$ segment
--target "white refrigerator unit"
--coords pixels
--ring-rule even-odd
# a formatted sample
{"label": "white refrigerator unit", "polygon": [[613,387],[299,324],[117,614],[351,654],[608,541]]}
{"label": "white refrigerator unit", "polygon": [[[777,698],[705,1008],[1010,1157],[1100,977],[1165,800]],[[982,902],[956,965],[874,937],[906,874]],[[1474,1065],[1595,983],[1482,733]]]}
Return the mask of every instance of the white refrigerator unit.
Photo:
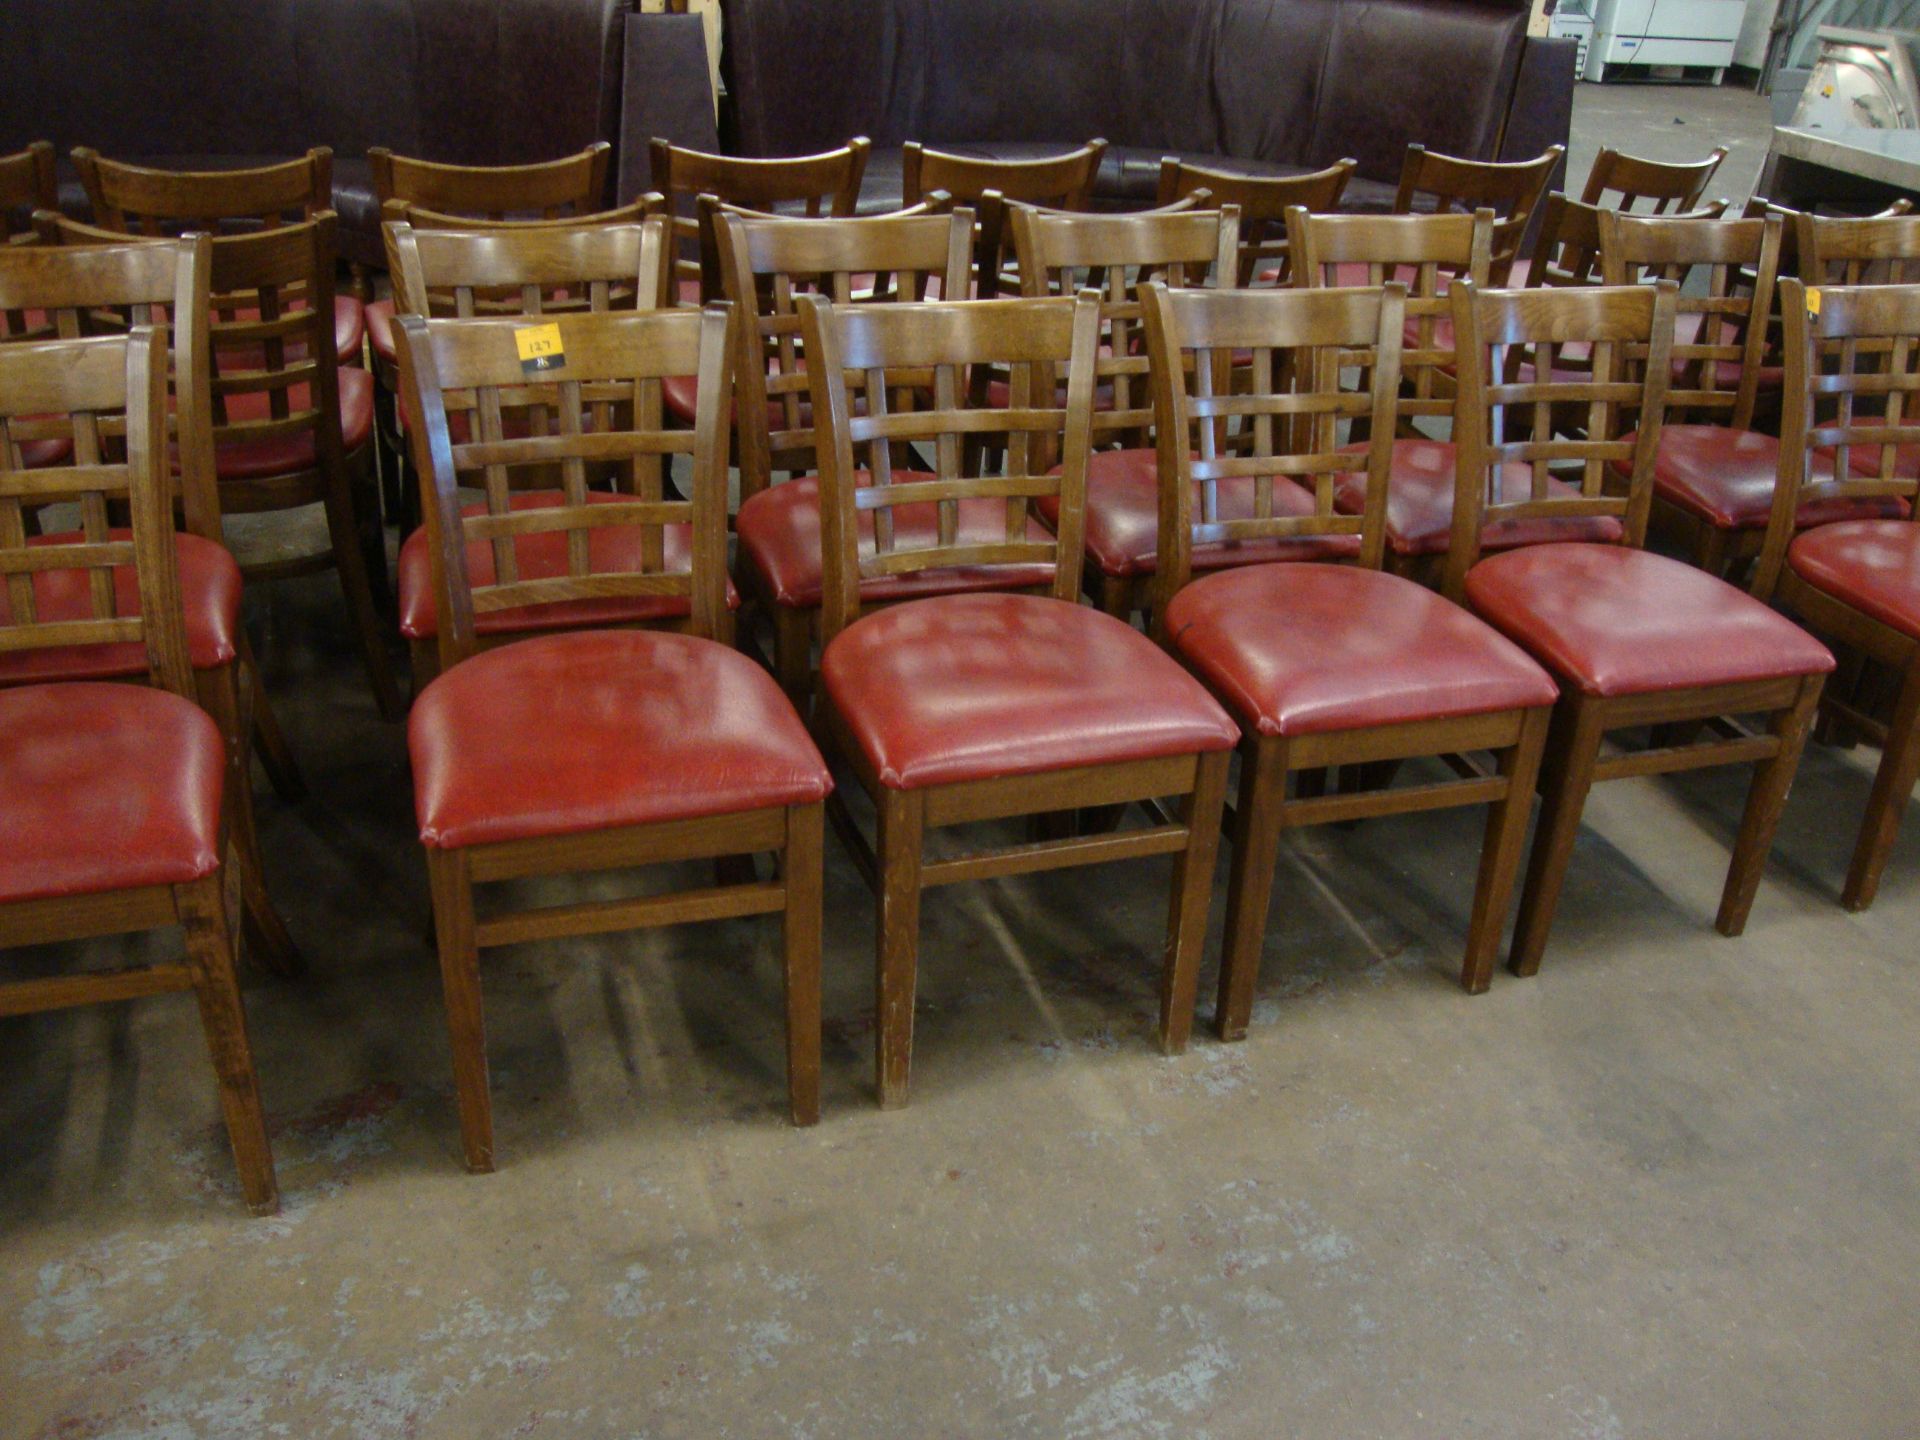
{"label": "white refrigerator unit", "polygon": [[1732,61],[1747,7],[1746,0],[1596,0],[1592,41],[1587,52],[1584,78],[1592,82],[1619,78],[1623,67],[1675,67],[1703,73],[1698,76],[1717,84]]}

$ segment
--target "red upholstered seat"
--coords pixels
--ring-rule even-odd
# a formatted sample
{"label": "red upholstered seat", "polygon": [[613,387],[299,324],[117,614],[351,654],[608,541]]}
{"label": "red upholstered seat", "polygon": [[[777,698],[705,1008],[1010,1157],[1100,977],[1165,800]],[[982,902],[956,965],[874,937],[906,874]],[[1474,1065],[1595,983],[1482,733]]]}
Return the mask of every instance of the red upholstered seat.
{"label": "red upholstered seat", "polygon": [[710,640],[665,631],[605,630],[539,636],[480,653],[438,676],[416,699],[407,725],[422,843],[445,849],[818,802],[832,789],[828,770],[793,707],[766,671],[740,652]]}
{"label": "red upholstered seat", "polygon": [[[1413,556],[1445,553],[1450,547],[1455,498],[1455,449],[1450,443],[1418,438],[1395,440],[1388,492],[1386,534],[1389,546],[1398,554]],[[1620,523],[1611,516],[1501,520],[1484,528],[1482,550],[1489,553],[1519,546],[1571,541],[1614,543],[1623,534]],[[1364,509],[1367,483],[1365,473],[1349,473],[1336,478],[1336,506],[1347,513],[1358,514]],[[1531,470],[1523,463],[1501,466],[1502,500],[1523,500],[1531,494]],[[1550,477],[1549,493],[1564,496],[1577,493],[1574,487]],[[1342,448],[1363,455],[1365,443]]]}
{"label": "red upholstered seat", "polygon": [[[1744,367],[1737,359],[1722,359],[1713,363],[1714,388],[1721,391],[1736,391],[1741,382]],[[1675,344],[1680,345],[1698,344],[1702,324],[1706,317],[1701,312],[1691,312],[1678,317],[1675,329]],[[1698,383],[1693,373],[1699,361],[1676,357],[1671,368],[1673,385],[1692,389]],[[1784,368],[1778,365],[1763,365],[1757,371],[1756,386],[1759,391],[1779,391],[1784,383]],[[1715,344],[1739,343],[1727,337],[1729,333],[1723,327]]]}
{"label": "red upholstered seat", "polygon": [[[691,610],[685,595],[603,597],[512,608],[475,615],[476,634],[489,635],[642,623],[685,617]],[[437,635],[437,595],[433,587],[428,534],[423,526],[408,536],[401,549],[397,569],[399,625],[408,639],[423,640]],[[640,571],[644,530],[633,526],[608,526],[589,531],[589,559],[594,572]],[[561,577],[568,573],[568,535],[559,531],[518,537],[514,545],[521,580]],[[466,548],[469,579],[474,586],[491,585],[496,575],[492,543],[472,540]],[[691,527],[679,524],[663,529],[663,560],[668,570],[686,569]],[[528,491],[510,496],[511,510],[554,509],[565,497],[555,491]],[[588,492],[588,504],[614,504],[632,497],[596,491]],[[463,506],[463,515],[485,515],[484,502]],[[727,592],[728,608],[737,608],[739,596],[729,580]]]}
{"label": "red upholstered seat", "polygon": [[[369,335],[371,308],[352,295],[337,294],[334,299],[334,336],[337,360],[341,365],[358,364],[363,342]],[[261,352],[244,347],[222,345],[217,352],[223,371],[258,366]],[[219,312],[215,317],[218,322],[250,321],[258,318],[258,308],[242,307],[236,310]],[[392,358],[391,342],[392,302],[379,302],[386,306],[388,358]],[[297,359],[305,353],[304,342],[286,346],[286,359]]]}
{"label": "red upholstered seat", "polygon": [[46,438],[26,440],[19,445],[23,468],[39,468],[68,463],[73,453],[71,437],[54,436]]}
{"label": "red upholstered seat", "polygon": [[1867,520],[1838,523],[1811,530],[1794,538],[1786,559],[1791,569],[1811,586],[1908,635],[1920,637],[1920,526],[1911,521]]}
{"label": "red upholstered seat", "polygon": [[885,786],[902,789],[1228,749],[1239,740],[1238,728],[1201,684],[1143,635],[1110,615],[1046,596],[974,594],[911,602],[867,615],[834,638],[822,655],[824,691]]}
{"label": "red upholstered seat", "polygon": [[1552,671],[1593,695],[1616,696],[1825,673],[1833,669],[1833,658],[1817,640],[1746,592],[1680,561],[1626,547],[1583,544],[1511,550],[1479,562],[1468,574],[1465,591],[1472,609],[1523,646]]}
{"label": "red upholstered seat", "polygon": [[[175,536],[181,595],[190,661],[195,669],[208,670],[233,662],[235,657],[242,584],[239,568],[225,547],[184,532]],[[114,644],[89,644],[0,652],[0,685],[122,677],[144,674],[149,667],[144,645],[140,641]],[[35,611],[38,621],[87,619],[93,615],[88,574],[76,569],[42,571],[34,576]],[[141,613],[136,574],[132,566],[115,566],[113,573],[116,613],[126,617]],[[49,546],[79,541],[78,533],[30,538],[29,546]],[[4,588],[0,586],[0,626],[12,622],[12,610]],[[114,540],[129,540],[131,531],[119,528],[109,533]]]}
{"label": "red upholstered seat", "polygon": [[[1895,457],[1894,474],[1909,478],[1920,476],[1920,443],[1904,443],[1894,445]],[[1855,446],[1850,451],[1849,460],[1850,470],[1863,475],[1878,475],[1881,457],[1881,447]],[[1884,423],[1884,416],[1855,416],[1855,425],[1868,426]],[[1902,423],[1911,424],[1912,420],[1908,418]]]}
{"label": "red upholstered seat", "polygon": [[1558,697],[1558,686],[1523,650],[1466,611],[1412,581],[1394,575],[1348,566],[1310,564],[1249,567],[1203,578],[1183,588],[1168,607],[1168,634],[1179,652],[1237,712],[1247,727],[1272,736],[1323,733],[1548,705]]}
{"label": "red upholstered seat", "polygon": [[[667,412],[684,425],[691,426],[695,421],[698,399],[697,376],[679,376],[665,378],[661,384],[663,406]],[[789,429],[783,400],[770,399],[767,404],[769,430],[775,432]],[[800,426],[807,429],[812,426],[811,404],[803,401],[800,407]],[[737,396],[730,417],[730,425],[738,426],[738,404]],[[863,407],[856,401],[856,413],[863,413]]]}
{"label": "red upholstered seat", "polygon": [[[1085,508],[1085,549],[1103,575],[1120,578],[1150,575],[1156,570],[1158,537],[1158,453],[1150,449],[1101,450],[1090,457]],[[1359,553],[1359,536],[1321,536],[1234,541],[1194,547],[1190,559],[1193,570],[1208,571],[1256,563],[1353,557]],[[1250,518],[1254,513],[1255,483],[1250,476],[1218,482],[1219,513],[1226,519]],[[1313,511],[1312,497],[1294,481],[1278,476],[1273,489],[1275,515],[1284,516],[1310,515]],[[1041,497],[1037,506],[1050,524],[1058,522],[1058,497]],[[1200,515],[1200,485],[1194,487],[1193,514]]]}
{"label": "red upholstered seat", "polygon": [[[741,505],[736,521],[737,544],[778,604],[808,609],[820,604],[823,585],[818,476],[807,476],[770,486]],[[859,589],[863,601],[880,601],[982,590],[1020,589],[1050,584],[1054,572],[1051,564],[949,567],[861,580]],[[1003,501],[975,498],[958,501],[959,543],[994,543],[1004,540],[1006,507]],[[926,547],[937,540],[937,506],[930,502],[893,508],[895,544],[902,548]],[[872,511],[859,515],[861,553],[870,557],[875,551]],[[1027,534],[1034,543],[1051,543],[1052,536],[1036,522],[1029,520]],[[901,481],[932,480],[931,474],[895,472]],[[856,472],[858,484],[868,482],[868,472]]]}
{"label": "red upholstered seat", "polygon": [[364,306],[365,333],[369,346],[375,355],[389,362],[398,360],[394,335],[395,323],[395,312],[393,300],[371,301]]}
{"label": "red upholstered seat", "polygon": [[[1720,529],[1764,529],[1768,522],[1780,459],[1779,440],[1763,433],[1712,425],[1676,424],[1663,426],[1655,461],[1656,494]],[[1905,504],[1894,496],[1850,499],[1816,496],[1802,502],[1795,522],[1802,528],[1849,519],[1893,517],[1905,513]],[[1833,456],[1815,457],[1826,477],[1831,477]],[[1631,474],[1631,462],[1614,462],[1617,473]],[[1636,438],[1631,433],[1622,439],[1629,444]]]}
{"label": "red upholstered seat", "polygon": [[205,711],[168,691],[121,683],[73,683],[0,690],[0,867],[0,903],[195,881],[217,869],[224,753],[220,732]]}
{"label": "red upholstered seat", "polygon": [[[279,437],[217,444],[215,467],[220,480],[268,479],[298,473],[318,465],[315,434],[310,428]],[[346,450],[350,453],[366,443],[372,431],[374,378],[364,369],[342,367],[338,372],[342,438]],[[247,391],[227,397],[229,421],[262,420],[270,416],[267,391]],[[296,413],[310,405],[309,388],[303,384],[288,388],[289,404]]]}

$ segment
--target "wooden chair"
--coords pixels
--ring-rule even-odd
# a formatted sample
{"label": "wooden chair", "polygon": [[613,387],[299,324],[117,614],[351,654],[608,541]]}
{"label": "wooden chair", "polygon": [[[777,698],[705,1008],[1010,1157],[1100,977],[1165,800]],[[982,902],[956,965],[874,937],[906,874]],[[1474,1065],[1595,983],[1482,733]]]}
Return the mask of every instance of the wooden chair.
{"label": "wooden chair", "polygon": [[1018,278],[1005,269],[1012,250],[1006,206],[1015,203],[1075,211],[1088,210],[1097,173],[1107,147],[1105,139],[1095,139],[1068,153],[1027,160],[993,160],[941,151],[908,141],[902,151],[902,202],[916,204],[936,191],[946,192],[954,204],[971,207],[976,217],[974,298],[986,299],[1021,292]]}
{"label": "wooden chair", "polygon": [[1489,280],[1494,285],[1507,285],[1534,212],[1566,151],[1556,144],[1535,159],[1518,162],[1485,162],[1468,160],[1433,152],[1418,143],[1408,145],[1394,204],[1395,213],[1493,210],[1497,221],[1492,235]]}
{"label": "wooden chair", "polygon": [[[300,970],[300,957],[266,891],[253,809],[250,736],[259,731],[270,771],[290,765],[239,622],[241,575],[224,545],[213,467],[206,367],[211,240],[198,236],[183,240],[80,247],[0,249],[0,311],[31,311],[44,317],[44,330],[63,339],[128,332],[133,326],[154,325],[176,382],[172,408],[159,421],[170,430],[179,462],[178,498],[185,526],[175,538],[179,601],[197,700],[220,727],[225,749],[227,822],[238,860],[236,872],[252,937],[269,967],[286,975]],[[57,645],[0,654],[0,687],[68,680],[147,679],[145,661],[136,646]],[[13,464],[23,471],[72,463],[72,426],[66,421],[16,420],[10,428]],[[65,570],[47,575],[35,595],[40,617],[89,614],[90,596],[85,573]],[[124,566],[112,572],[119,606],[132,610],[140,603],[135,574]],[[99,417],[96,428],[110,449],[124,445],[124,417]],[[73,543],[80,535],[65,533],[30,538],[29,545]],[[0,593],[0,624],[5,624],[10,602]],[[39,515],[30,503],[22,507],[23,521]],[[109,538],[128,538],[119,528]]]}
{"label": "wooden chair", "polygon": [[[640,225],[579,227],[547,226],[516,230],[422,230],[390,222],[384,231],[401,314],[492,318],[511,314],[550,322],[569,315],[659,308],[669,239],[664,217]],[[476,644],[485,647],[545,631],[630,625],[688,629],[694,624],[684,595],[617,595],[488,611],[475,616]],[[416,694],[440,669],[438,586],[432,572],[434,545],[430,524],[412,531],[403,543],[397,568],[400,627],[410,646]],[[596,434],[616,427],[617,386],[590,387],[583,411],[570,419],[561,413],[565,387],[531,383],[493,395],[500,432],[508,442],[567,433],[570,425]],[[587,473],[596,483],[587,503],[615,503],[623,496],[660,500],[665,480],[663,460],[655,455],[614,465],[590,464]],[[651,531],[611,525],[590,531],[595,570],[641,573],[662,563],[646,549]],[[569,538],[562,531],[531,531],[514,540],[514,572],[522,581],[565,576],[570,562]],[[522,466],[506,473],[511,491],[509,512],[543,512],[564,501],[560,474],[551,467]],[[468,443],[481,426],[480,397],[458,389],[444,394],[448,430],[458,444]],[[494,547],[476,538],[468,543],[465,566],[472,584],[497,584]],[[683,561],[691,536],[684,525],[662,530],[667,555]],[[475,518],[488,514],[492,497],[467,509]],[[422,495],[424,513],[432,515],[430,486]]]}
{"label": "wooden chair", "polygon": [[[811,1124],[819,1114],[822,804],[832,781],[802,722],[766,672],[726,643],[726,418],[730,401],[728,315],[715,309],[565,315],[537,328],[515,319],[400,320],[400,362],[416,468],[428,482],[442,673],[418,695],[408,723],[417,815],[426,850],[467,1167],[493,1169],[494,1145],[478,967],[480,949],[530,940],[766,913],[784,915],[788,1094],[793,1123]],[[521,876],[572,873],[757,852],[776,853],[776,878],[643,897],[589,901],[475,917],[475,886]],[[669,597],[686,605],[689,633],[627,629],[542,634],[482,651],[479,617],[539,605]],[[599,506],[588,501],[587,465],[627,462],[647,471],[671,454],[692,455],[690,499],[646,493]],[[560,433],[510,439],[498,416],[528,379],[521,347],[532,333],[558,380]],[[518,466],[560,467],[562,502],[530,513],[509,507],[509,471]],[[701,375],[701,407],[693,432],[662,429],[659,380],[691,371]],[[563,534],[568,559],[562,574],[523,575],[515,559],[520,537]],[[594,534],[611,525],[642,531],[643,568],[601,569]],[[461,442],[447,422],[452,391],[476,393],[479,436]],[[620,392],[609,428],[587,428],[578,421],[605,392]],[[493,550],[493,583],[481,583],[466,562],[473,541]],[[486,513],[468,515],[458,492],[471,479],[487,490]],[[666,542],[668,526],[690,527],[691,542],[674,552]]]}
{"label": "wooden chair", "polygon": [[0,243],[32,243],[35,237],[31,217],[32,211],[57,209],[57,193],[54,146],[49,141],[35,141],[21,151],[0,155]]}
{"label": "wooden chair", "polygon": [[[1248,1026],[1282,831],[1300,826],[1453,805],[1490,805],[1461,979],[1471,994],[1487,989],[1531,810],[1532,793],[1556,686],[1516,645],[1425,587],[1381,571],[1406,289],[1392,281],[1381,288],[1228,293],[1147,287],[1146,310],[1158,410],[1163,545],[1154,582],[1154,632],[1234,713],[1242,732],[1240,792],[1230,825],[1233,856],[1216,1022],[1224,1039],[1242,1039]],[[1485,751],[1493,762],[1449,781],[1334,795],[1288,794],[1289,778],[1324,768]],[[1351,545],[1358,564],[1270,563],[1195,577],[1191,559],[1201,544],[1318,536]],[[1336,488],[1354,457],[1336,433],[1342,421],[1366,421],[1367,504],[1355,515],[1336,507]],[[1252,383],[1233,392],[1217,386],[1223,357],[1249,350]],[[1342,390],[1340,368],[1362,347],[1372,360],[1369,390]],[[1253,490],[1252,504],[1229,514],[1223,491],[1232,482]],[[1250,444],[1228,445],[1235,423]]]}
{"label": "wooden chair", "polygon": [[[152,686],[47,682],[0,691],[0,947],[44,944],[179,925],[184,929],[185,960],[0,983],[0,1015],[16,1015],[190,989],[197,999],[246,1202],[257,1215],[277,1209],[276,1183],[235,969],[221,863],[223,746],[219,728],[197,705],[180,598],[167,463],[165,352],[153,329],[141,325],[127,335],[0,346],[0,569],[10,608],[0,620],[0,656],[95,647],[141,653]],[[76,463],[23,471],[14,467],[12,427],[25,418],[36,429],[64,422]],[[28,545],[22,522],[23,501],[78,503],[83,530],[54,544]],[[36,601],[63,574],[79,574],[86,603],[42,613]],[[123,461],[109,461],[100,417],[121,414]],[[109,505],[127,505],[131,527],[117,535],[109,527]],[[138,606],[127,604],[117,577],[130,571]]]}
{"label": "wooden chair", "polygon": [[[1222,209],[1170,214],[1113,215],[1042,211],[1024,206],[1012,206],[1012,225],[1022,291],[1031,298],[1096,290],[1101,302],[1102,346],[1096,360],[1094,443],[1086,480],[1083,531],[1098,604],[1107,613],[1126,620],[1145,607],[1158,553],[1159,461],[1150,434],[1156,417],[1139,286],[1155,278],[1174,286],[1234,287],[1240,278],[1239,211],[1230,204]],[[1195,564],[1206,570],[1321,552],[1311,545],[1288,541],[1279,543],[1214,545],[1204,548]],[[1222,500],[1230,514],[1251,513],[1253,486],[1244,482],[1229,487]],[[1058,521],[1058,501],[1048,496],[1037,505],[1050,524]],[[988,403],[1005,404],[1005,391],[989,393]]]}
{"label": "wooden chair", "polygon": [[[883,1108],[905,1104],[909,1078],[921,891],[943,884],[1156,854],[1176,854],[1158,1025],[1163,1049],[1176,1054],[1188,1039],[1234,724],[1197,682],[1126,623],[1079,604],[1082,502],[1090,437],[1100,308],[1093,298],[842,307],[807,296],[800,301],[821,453],[825,548],[821,725],[876,805],[878,841],[870,846],[841,805],[834,819],[879,899],[876,976],[878,1097]],[[1177,816],[1155,807],[1148,827],[1104,835],[1041,840],[931,861],[923,852],[928,829],[1087,807],[1151,801],[1180,796]],[[974,564],[1050,564],[1055,570],[1050,595],[962,594],[916,600],[860,616],[862,580]],[[962,368],[991,363],[1013,367],[1011,405],[983,410],[967,405]],[[892,370],[931,369],[932,408],[895,413],[878,377]],[[1006,472],[985,478],[963,473],[961,437],[997,429],[1006,436]],[[974,497],[1001,502],[1004,524],[991,542],[960,534],[959,505]],[[930,502],[940,511],[931,543],[914,545],[890,521],[894,506]],[[937,478],[911,479],[894,471],[895,446],[931,443]],[[1061,496],[1057,538],[1033,526],[1032,503],[1049,493]],[[1041,474],[1034,440],[1063,436],[1061,469]],[[866,414],[852,413],[847,372],[867,373]],[[877,545],[870,555],[856,548],[861,512],[872,512]],[[862,484],[853,454],[865,445],[872,484]],[[1062,362],[1068,374],[1064,407],[1051,395]]]}
{"label": "wooden chair", "polygon": [[1236,206],[1240,213],[1238,285],[1286,285],[1292,282],[1285,212],[1296,206],[1315,214],[1335,212],[1358,161],[1344,159],[1323,170],[1287,177],[1251,176],[1226,172],[1168,157],[1162,159],[1157,202],[1163,207],[1197,193],[1204,194],[1207,204],[1217,207]]}
{"label": "wooden chair", "polygon": [[1611,147],[1602,147],[1596,155],[1581,194],[1581,203],[1631,213],[1643,202],[1648,203],[1646,213],[1657,215],[1691,211],[1700,206],[1706,187],[1729,152],[1726,146],[1716,146],[1705,160],[1694,162],[1661,162],[1630,155]]}
{"label": "wooden chair", "polygon": [[[1920,441],[1920,287],[1905,285],[1807,288],[1791,278],[1781,284],[1786,360],[1792,378],[1786,393],[1801,399],[1784,410],[1780,477],[1754,593],[1774,600],[1842,648],[1842,677],[1822,700],[1823,720],[1883,747],[1841,898],[1847,909],[1864,911],[1875,898],[1920,767],[1920,564],[1915,561],[1920,480],[1900,456]],[[1856,519],[1805,530],[1798,522],[1807,505],[1836,497],[1899,507],[1899,517]],[[1893,679],[1890,706],[1873,703],[1874,679],[1863,667],[1871,664]]]}
{"label": "wooden chair", "polygon": [[[1668,280],[1640,286],[1482,293],[1468,280],[1451,287],[1460,364],[1454,432],[1459,468],[1454,532],[1448,554],[1447,590],[1533,654],[1561,685],[1540,782],[1543,804],[1518,913],[1510,966],[1524,976],[1538,969],[1589,791],[1596,781],[1732,764],[1755,766],[1716,922],[1722,935],[1743,930],[1831,657],[1819,643],[1756,599],[1696,567],[1642,550],[1652,498],[1654,460],[1671,379],[1677,288]],[[1616,520],[1622,541],[1525,547],[1481,558],[1480,537],[1493,522],[1568,513]],[[1584,438],[1507,438],[1508,413],[1582,401],[1590,410]],[[1488,502],[1495,467],[1517,463],[1532,467],[1535,485],[1525,497]],[[1568,343],[1591,347],[1591,372],[1579,383],[1554,378],[1554,350]],[[1506,381],[1503,352],[1525,346],[1543,383]],[[1603,751],[1609,734],[1654,726],[1646,749]],[[1547,486],[1546,466],[1579,466],[1580,484],[1570,495]],[[1636,408],[1640,423],[1631,444],[1617,438],[1623,410]],[[1633,465],[1625,488],[1609,484],[1615,461]],[[1638,380],[1622,379],[1630,354],[1638,360]],[[1734,715],[1761,717],[1758,731],[1734,722]]]}

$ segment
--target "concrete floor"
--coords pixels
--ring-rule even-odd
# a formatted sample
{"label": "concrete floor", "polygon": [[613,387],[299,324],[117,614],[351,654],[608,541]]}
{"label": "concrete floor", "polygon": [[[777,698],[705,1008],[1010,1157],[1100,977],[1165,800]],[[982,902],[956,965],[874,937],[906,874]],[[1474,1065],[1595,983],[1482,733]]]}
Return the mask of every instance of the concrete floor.
{"label": "concrete floor", "polygon": [[[247,999],[286,1201],[277,1220],[244,1218],[189,1000],[0,1021],[0,1436],[55,1437],[970,1437],[1907,1437],[1920,1430],[1920,1045],[1920,822],[1909,825],[1876,909],[1849,917],[1835,899],[1868,781],[1869,755],[1811,752],[1745,939],[1710,930],[1742,781],[1727,773],[1611,785],[1595,795],[1544,972],[1470,1000],[1454,987],[1480,821],[1456,812],[1306,834],[1286,846],[1252,1036],[1162,1060],[1150,1038],[1167,866],[1153,863],[938,891],[926,906],[914,1104],[883,1116],[871,1104],[871,901],[829,841],[825,1121],[806,1133],[783,1124],[775,929],[759,920],[495,953],[486,972],[502,1171],[463,1174],[400,730],[377,721],[325,583],[284,586],[263,618],[262,651],[314,794],[296,808],[263,799],[272,883],[312,962],[305,981],[252,983]],[[1697,114],[1687,153],[1765,122],[1737,92],[1582,89],[1576,145]]]}

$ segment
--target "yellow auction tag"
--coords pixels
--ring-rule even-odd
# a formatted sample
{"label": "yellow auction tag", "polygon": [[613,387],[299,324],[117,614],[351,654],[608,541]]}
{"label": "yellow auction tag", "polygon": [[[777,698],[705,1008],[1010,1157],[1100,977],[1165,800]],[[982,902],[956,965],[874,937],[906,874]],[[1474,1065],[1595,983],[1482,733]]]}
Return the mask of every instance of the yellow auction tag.
{"label": "yellow auction tag", "polygon": [[1817,316],[1821,313],[1822,293],[1819,287],[1808,287],[1805,292],[1807,310],[1810,316]]}
{"label": "yellow auction tag", "polygon": [[565,358],[560,328],[557,324],[518,327],[515,331],[515,345],[524,372],[531,375],[565,368]]}

